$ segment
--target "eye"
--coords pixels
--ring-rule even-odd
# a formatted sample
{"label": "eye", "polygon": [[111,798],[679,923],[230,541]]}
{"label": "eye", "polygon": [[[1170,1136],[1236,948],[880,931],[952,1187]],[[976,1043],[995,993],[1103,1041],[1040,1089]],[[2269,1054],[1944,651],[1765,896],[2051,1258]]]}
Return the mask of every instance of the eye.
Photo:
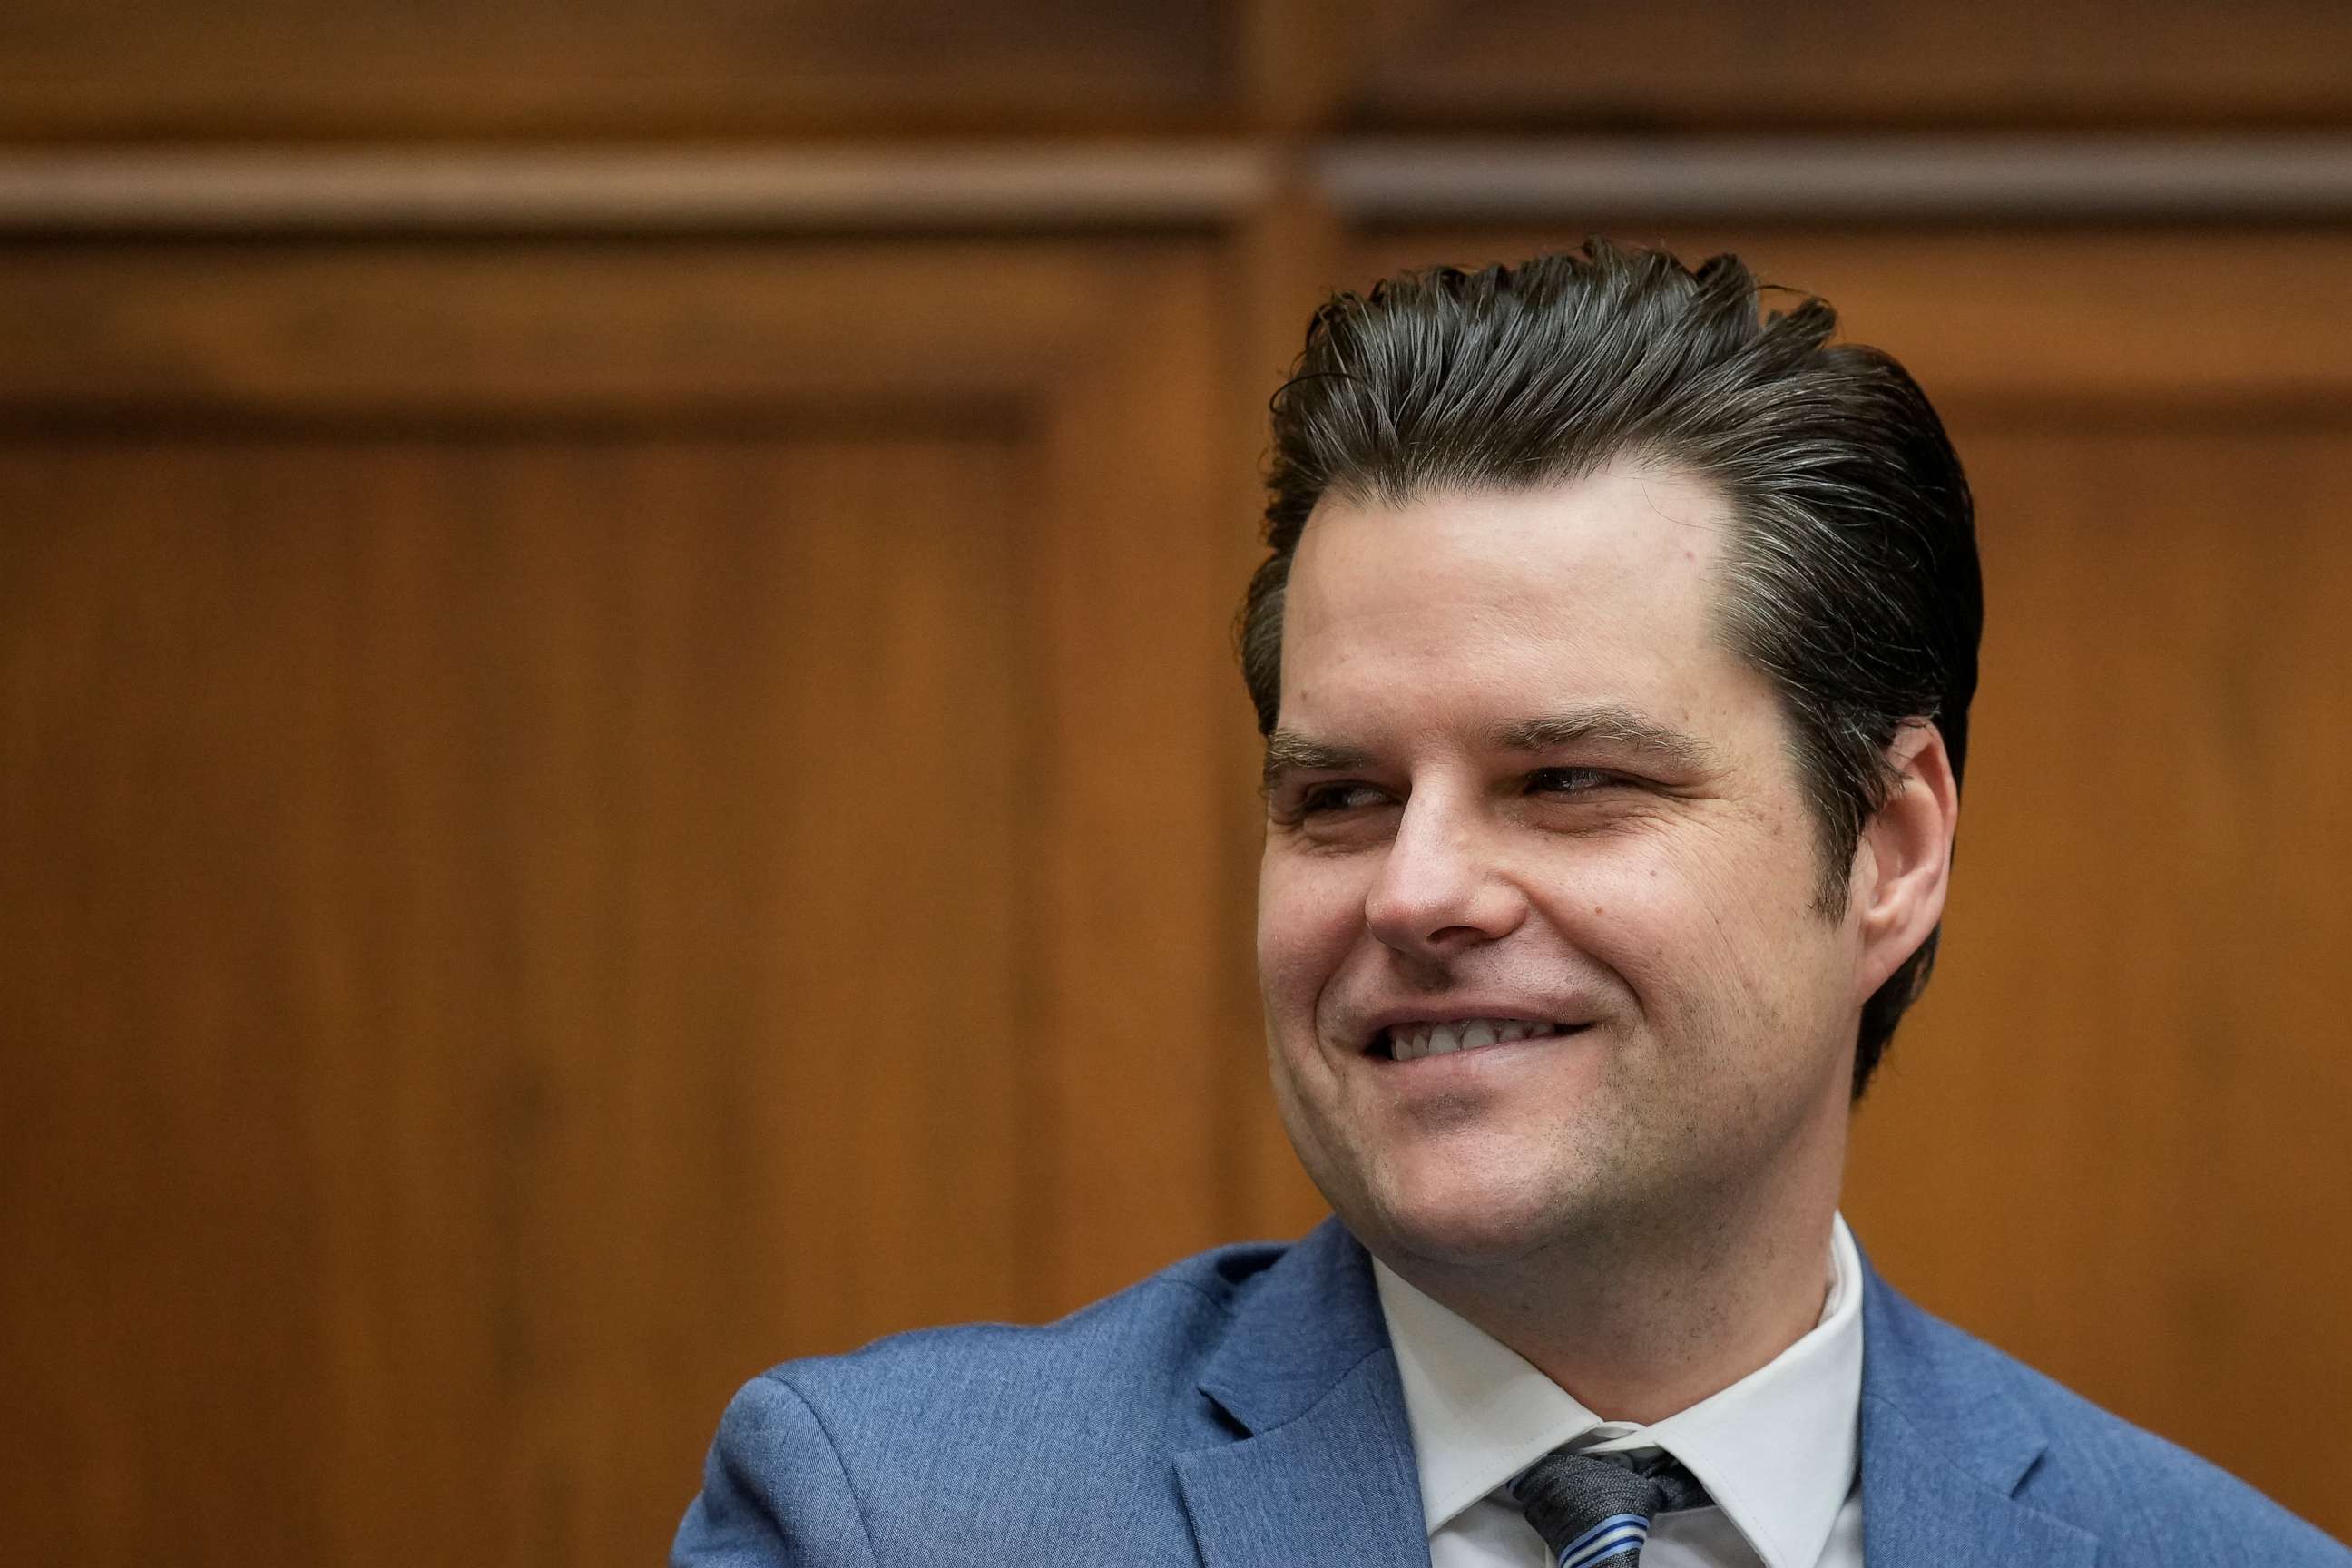
{"label": "eye", "polygon": [[1528,776],[1528,788],[1532,793],[1553,795],[1580,795],[1623,782],[1617,775],[1590,767],[1567,766],[1540,769]]}
{"label": "eye", "polygon": [[1309,785],[1300,792],[1296,809],[1297,816],[1305,816],[1359,809],[1380,803],[1383,793],[1372,786],[1358,783],[1337,782]]}

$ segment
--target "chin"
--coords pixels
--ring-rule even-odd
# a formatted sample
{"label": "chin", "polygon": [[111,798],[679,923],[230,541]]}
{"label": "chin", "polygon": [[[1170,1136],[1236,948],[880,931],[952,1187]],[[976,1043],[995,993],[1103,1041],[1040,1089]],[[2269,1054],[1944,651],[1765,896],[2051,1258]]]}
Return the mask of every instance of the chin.
{"label": "chin", "polygon": [[1382,1172],[1370,1173],[1360,1216],[1341,1207],[1340,1214],[1370,1246],[1441,1267],[1473,1268],[1508,1263],[1554,1241],[1575,1226],[1575,1214],[1586,1206],[1551,1183],[1531,1180],[1523,1167],[1492,1171],[1469,1159],[1438,1159],[1402,1163]]}

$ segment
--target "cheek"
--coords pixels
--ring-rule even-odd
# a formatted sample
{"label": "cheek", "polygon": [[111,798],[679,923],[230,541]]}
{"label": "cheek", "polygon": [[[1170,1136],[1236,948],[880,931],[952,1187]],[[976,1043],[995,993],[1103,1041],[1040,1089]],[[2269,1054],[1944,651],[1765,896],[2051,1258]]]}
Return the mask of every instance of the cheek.
{"label": "cheek", "polygon": [[1343,862],[1313,860],[1269,851],[1261,866],[1256,943],[1261,985],[1270,1020],[1279,1026],[1302,1023],[1352,945],[1361,926],[1365,890],[1363,876]]}
{"label": "cheek", "polygon": [[1620,978],[1644,1016],[1659,1027],[1715,1033],[1780,1025],[1787,1019],[1794,991],[1810,991],[1821,964],[1821,947],[1835,934],[1811,905],[1814,886],[1811,865],[1789,865],[1771,845],[1720,839],[1685,841],[1673,855],[1631,853],[1586,867],[1578,883],[1580,896],[1559,909],[1574,942]]}

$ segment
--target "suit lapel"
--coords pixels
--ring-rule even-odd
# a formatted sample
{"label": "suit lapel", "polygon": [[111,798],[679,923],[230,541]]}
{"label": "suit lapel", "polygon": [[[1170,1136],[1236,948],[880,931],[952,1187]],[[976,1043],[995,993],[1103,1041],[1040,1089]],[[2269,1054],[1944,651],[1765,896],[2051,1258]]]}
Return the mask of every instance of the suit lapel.
{"label": "suit lapel", "polygon": [[2014,1494],[2048,1445],[2040,1426],[2007,1391],[2014,1369],[1995,1352],[1927,1316],[1887,1287],[1865,1263],[1864,1363],[1861,1432],[1864,1553],[1869,1568],[1947,1568],[1957,1563],[2033,1563],[2036,1568],[2086,1568],[2098,1555],[2098,1538],[2017,1500]]}
{"label": "suit lapel", "polygon": [[1395,1565],[1428,1563],[1416,1469],[1402,1412],[1393,1362],[1375,1358],[1361,1363],[1306,1415],[1235,1444],[1180,1458],[1179,1478],[1204,1564],[1211,1568],[1240,1568],[1252,1564]]}
{"label": "suit lapel", "polygon": [[[1429,1563],[1416,1468],[1396,1364],[1364,1252],[1335,1222],[1328,1222],[1284,1256],[1249,1291],[1199,1384],[1233,1422],[1240,1439],[1178,1456],[1178,1479],[1205,1568],[1402,1568]],[[2031,1563],[2037,1568],[2089,1568],[2099,1553],[2097,1538],[2014,1497],[2048,1443],[2038,1423],[2007,1390],[2016,1373],[2004,1357],[1920,1311],[1883,1283],[1865,1261],[1862,1472],[1865,1556],[1870,1568],[1951,1568],[1952,1563]]]}
{"label": "suit lapel", "polygon": [[1250,1291],[1199,1384],[1243,1433],[1241,1439],[1178,1457],[1180,1486],[1206,1568],[1328,1564],[1350,1568],[1399,1568],[1429,1563],[1418,1479],[1396,1366],[1365,1254],[1335,1222],[1328,1222],[1285,1256]]}

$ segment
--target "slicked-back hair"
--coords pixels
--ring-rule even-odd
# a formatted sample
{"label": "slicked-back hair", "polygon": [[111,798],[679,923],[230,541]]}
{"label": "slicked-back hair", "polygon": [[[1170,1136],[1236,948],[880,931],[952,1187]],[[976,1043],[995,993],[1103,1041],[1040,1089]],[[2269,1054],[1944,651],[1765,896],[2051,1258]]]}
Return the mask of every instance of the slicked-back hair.
{"label": "slicked-back hair", "polygon": [[[1262,735],[1277,724],[1285,591],[1295,549],[1323,498],[1396,508],[1433,493],[1533,491],[1576,480],[1623,458],[1711,481],[1729,501],[1734,521],[1720,572],[1717,626],[1729,649],[1768,678],[1782,700],[1822,857],[1819,911],[1841,919],[1859,838],[1897,780],[1887,752],[1905,723],[1926,719],[1939,727],[1957,780],[1964,767],[1983,609],[1969,489],[1940,420],[1914,380],[1884,352],[1832,341],[1836,315],[1824,300],[1801,295],[1768,314],[1750,269],[1728,254],[1688,268],[1670,255],[1590,240],[1581,251],[1471,271],[1449,267],[1399,276],[1330,300],[1315,313],[1297,371],[1276,395],[1265,536],[1271,553],[1251,578],[1239,625],[1242,662]],[[1853,1092],[1858,1098],[1932,967],[1939,929],[1867,1001],[1859,1029]]]}

